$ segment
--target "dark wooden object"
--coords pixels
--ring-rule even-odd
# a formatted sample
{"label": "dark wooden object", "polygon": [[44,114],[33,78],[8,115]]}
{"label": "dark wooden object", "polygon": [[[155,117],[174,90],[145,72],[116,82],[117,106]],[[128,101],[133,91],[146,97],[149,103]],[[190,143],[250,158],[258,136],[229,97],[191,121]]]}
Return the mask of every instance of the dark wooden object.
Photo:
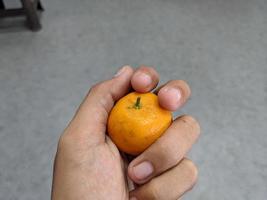
{"label": "dark wooden object", "polygon": [[10,9],[6,9],[4,4],[3,0],[0,0],[0,18],[3,17],[9,17],[25,15],[26,16],[29,28],[33,31],[37,31],[41,29],[41,25],[40,20],[38,13],[38,11],[42,11],[44,10],[40,1],[41,0],[21,0],[22,6],[22,8]]}
{"label": "dark wooden object", "polygon": [[4,0],[0,0],[0,10],[6,9],[5,8],[3,1]]}

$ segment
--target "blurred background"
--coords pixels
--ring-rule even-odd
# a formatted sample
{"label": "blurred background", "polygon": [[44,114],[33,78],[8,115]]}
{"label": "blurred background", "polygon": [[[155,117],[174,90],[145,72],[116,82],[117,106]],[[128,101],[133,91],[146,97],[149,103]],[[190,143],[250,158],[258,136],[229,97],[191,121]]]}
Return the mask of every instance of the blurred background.
{"label": "blurred background", "polygon": [[[30,32],[24,25],[25,18],[0,19],[0,200],[44,200],[50,198],[53,160],[59,136],[72,117],[76,109],[92,84],[112,76],[119,67],[127,63],[135,67],[141,64],[154,66],[161,75],[161,84],[170,79],[185,79],[192,87],[192,96],[188,104],[175,114],[179,115],[185,113],[195,116],[202,124],[202,136],[188,156],[199,166],[199,180],[194,190],[185,196],[185,200],[197,199],[202,200],[267,200],[267,23],[267,0],[90,0],[43,0],[44,12],[41,21],[44,28],[38,32]],[[17,0],[7,0],[9,4],[17,4]]]}

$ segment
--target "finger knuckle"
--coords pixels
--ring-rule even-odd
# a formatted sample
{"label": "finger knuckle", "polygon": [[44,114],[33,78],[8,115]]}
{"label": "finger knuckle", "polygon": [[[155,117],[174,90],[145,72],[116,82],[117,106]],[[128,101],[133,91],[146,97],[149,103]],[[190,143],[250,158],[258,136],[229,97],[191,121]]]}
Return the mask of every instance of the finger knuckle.
{"label": "finger knuckle", "polygon": [[95,84],[90,88],[90,92],[96,93],[100,92],[103,93],[103,91],[108,91],[106,90],[112,86],[112,81],[114,80],[105,80],[107,81],[103,81]]}
{"label": "finger knuckle", "polygon": [[198,169],[196,165],[192,161],[188,159],[184,159],[184,163],[188,172],[188,176],[187,176],[191,184],[191,188],[194,188],[192,187],[196,184],[198,177]]}
{"label": "finger knuckle", "polygon": [[74,144],[72,137],[72,135],[64,133],[60,136],[58,143],[58,149],[63,150],[61,149],[70,148],[68,147],[73,146],[73,142]]}
{"label": "finger knuckle", "polygon": [[74,152],[74,150],[81,149],[88,145],[88,139],[84,136],[85,134],[77,132],[70,130],[72,131],[65,131],[60,137],[58,143],[58,149],[72,149]]}
{"label": "finger knuckle", "polygon": [[78,167],[82,165],[85,159],[84,159],[85,157],[83,153],[81,153],[87,150],[84,147],[86,146],[77,144],[76,141],[73,140],[74,137],[72,135],[66,134],[62,134],[59,139],[56,155],[62,159],[65,163],[69,163],[70,165],[74,167]]}
{"label": "finger knuckle", "polygon": [[180,117],[180,120],[186,124],[197,136],[200,134],[200,128],[201,130],[199,122],[193,117],[189,115],[184,115]]}
{"label": "finger knuckle", "polygon": [[66,151],[67,153],[69,148],[70,150],[71,145],[72,147],[71,141],[70,141],[68,136],[64,134],[62,134],[59,139],[58,141],[57,148],[57,154],[65,154]]}
{"label": "finger knuckle", "polygon": [[[177,154],[176,142],[174,141],[173,140],[174,144],[171,144],[167,145],[164,143],[160,143],[158,149],[158,155],[157,157],[163,162],[159,162],[161,163],[159,168],[162,170],[163,170],[167,167],[166,166],[172,165],[171,166],[176,164],[179,160],[180,159],[180,155],[179,151]],[[162,163],[165,163],[163,166]],[[164,169],[161,169],[162,168]]]}
{"label": "finger knuckle", "polygon": [[155,182],[157,181],[151,180],[149,183],[148,191],[149,195],[149,199],[153,200],[157,200],[162,199],[161,196],[162,196],[160,192],[162,190],[158,187],[160,186]]}
{"label": "finger knuckle", "polygon": [[101,83],[94,84],[90,89],[90,92],[94,93],[100,91],[103,87],[103,82],[99,82]]}

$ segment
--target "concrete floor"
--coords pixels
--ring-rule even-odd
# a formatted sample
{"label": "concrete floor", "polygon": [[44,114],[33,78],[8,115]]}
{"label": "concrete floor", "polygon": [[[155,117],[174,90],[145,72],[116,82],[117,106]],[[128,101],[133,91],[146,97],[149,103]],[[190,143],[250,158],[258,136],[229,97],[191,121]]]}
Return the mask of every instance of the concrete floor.
{"label": "concrete floor", "polygon": [[45,200],[50,198],[52,166],[58,138],[92,83],[111,77],[118,67],[124,64],[135,66],[142,64],[155,66],[161,75],[162,83],[170,79],[183,79],[188,81],[192,88],[193,94],[191,99],[185,107],[175,114],[187,113],[197,117],[202,126],[202,136],[189,155],[199,166],[199,176],[198,186],[183,199],[214,200],[267,200],[267,194],[267,52],[267,0],[180,0],[87,0],[47,0],[43,2],[46,9],[43,16],[43,30],[35,34],[22,27],[11,28],[15,25],[21,25],[24,19],[12,20],[0,20],[0,200]]}

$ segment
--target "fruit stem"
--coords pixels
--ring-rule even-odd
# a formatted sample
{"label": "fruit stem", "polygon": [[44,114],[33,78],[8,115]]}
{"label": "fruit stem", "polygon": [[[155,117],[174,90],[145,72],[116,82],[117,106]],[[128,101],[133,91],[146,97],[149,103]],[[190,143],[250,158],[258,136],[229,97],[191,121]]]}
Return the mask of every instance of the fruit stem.
{"label": "fruit stem", "polygon": [[141,102],[141,97],[137,97],[136,104],[135,102],[134,108],[136,109],[140,109],[141,108],[141,104],[140,100]]}

